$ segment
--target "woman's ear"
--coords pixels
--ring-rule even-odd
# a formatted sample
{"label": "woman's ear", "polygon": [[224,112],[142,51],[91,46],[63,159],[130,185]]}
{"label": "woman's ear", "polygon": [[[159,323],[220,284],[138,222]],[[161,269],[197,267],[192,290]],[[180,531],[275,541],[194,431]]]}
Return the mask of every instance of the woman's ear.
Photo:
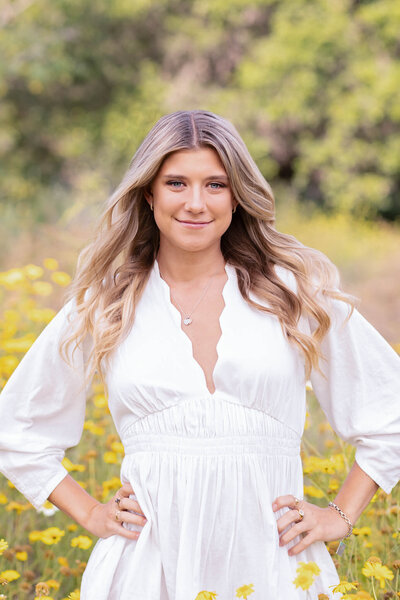
{"label": "woman's ear", "polygon": [[150,187],[144,189],[144,196],[149,205],[151,205],[153,202],[153,194]]}

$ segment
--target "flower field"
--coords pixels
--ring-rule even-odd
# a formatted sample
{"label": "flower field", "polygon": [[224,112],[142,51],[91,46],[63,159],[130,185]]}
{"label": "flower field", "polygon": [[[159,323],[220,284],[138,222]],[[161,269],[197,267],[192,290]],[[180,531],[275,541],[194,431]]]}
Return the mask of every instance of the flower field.
{"label": "flower field", "polygon": [[[79,598],[80,579],[96,539],[47,501],[37,512],[5,477],[0,475],[0,600],[9,599],[75,600]],[[400,597],[400,484],[388,496],[380,488],[357,522],[341,557],[335,554],[338,542],[328,542],[327,546],[338,569],[342,583],[333,590],[341,593],[343,599],[384,600]],[[42,329],[53,318],[55,311],[48,306],[55,306],[63,288],[69,284],[70,276],[59,268],[57,260],[48,257],[40,266],[31,264],[0,273],[0,389]],[[94,380],[87,400],[86,417],[82,438],[78,446],[69,450],[63,464],[86,490],[100,501],[107,501],[120,486],[119,470],[123,457],[123,447],[116,433],[108,408],[106,395],[99,381]],[[354,460],[354,448],[342,442],[331,428],[310,388],[307,392],[307,416],[302,446],[302,456],[305,479],[304,498],[323,507],[334,498]],[[294,585],[306,591],[318,576],[319,568],[316,563],[300,563]],[[236,598],[251,598],[256,591],[249,581],[236,590]],[[219,600],[218,591],[200,591],[195,600]],[[320,594],[316,600],[326,600],[329,595]]]}

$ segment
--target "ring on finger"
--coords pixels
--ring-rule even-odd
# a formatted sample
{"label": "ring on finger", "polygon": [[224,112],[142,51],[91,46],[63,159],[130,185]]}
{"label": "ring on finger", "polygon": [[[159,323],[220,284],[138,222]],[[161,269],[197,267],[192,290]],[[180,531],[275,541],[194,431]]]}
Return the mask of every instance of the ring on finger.
{"label": "ring on finger", "polygon": [[120,517],[121,511],[119,510],[117,510],[115,514],[115,519],[118,521],[120,521]]}
{"label": "ring on finger", "polygon": [[115,500],[115,501],[119,506],[121,499],[120,497],[116,497]]}
{"label": "ring on finger", "polygon": [[299,517],[300,517],[297,522],[299,522],[303,520],[305,514],[303,510],[301,509],[297,509],[298,514],[299,512]]}

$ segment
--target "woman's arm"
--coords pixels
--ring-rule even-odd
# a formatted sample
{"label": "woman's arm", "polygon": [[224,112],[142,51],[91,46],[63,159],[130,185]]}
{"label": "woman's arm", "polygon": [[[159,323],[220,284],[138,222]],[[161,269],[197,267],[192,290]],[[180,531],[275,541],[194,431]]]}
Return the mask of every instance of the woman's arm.
{"label": "woman's arm", "polygon": [[[292,556],[302,551],[312,543],[318,540],[326,542],[342,538],[348,533],[348,525],[338,511],[328,506],[323,508],[311,503],[302,500],[295,509],[287,511],[277,520],[278,533],[280,534],[293,522],[293,526],[280,537],[280,546],[288,543],[301,533],[306,534],[301,541],[287,552]],[[379,487],[359,466],[355,461],[336,497],[334,502],[348,516],[353,526]],[[284,507],[294,508],[294,495],[278,496],[273,503],[273,512]],[[304,510],[304,518],[298,522],[299,514],[297,509]]]}
{"label": "woman's arm", "polygon": [[347,515],[353,525],[367,506],[375,493],[379,489],[379,485],[364,471],[360,467],[355,460],[334,501],[336,505]]}
{"label": "woman's arm", "polygon": [[[115,534],[136,540],[141,532],[130,530],[122,526],[123,522],[130,523],[141,526],[145,524],[144,515],[138,503],[128,496],[134,493],[132,487],[128,484],[124,484],[113,497],[105,504],[98,501],[89,494],[68,474],[54,489],[47,499],[95,536],[105,538]],[[115,502],[116,497],[122,498],[118,506]],[[115,518],[118,509],[120,513],[120,521]],[[142,516],[129,512],[131,510],[139,512]]]}

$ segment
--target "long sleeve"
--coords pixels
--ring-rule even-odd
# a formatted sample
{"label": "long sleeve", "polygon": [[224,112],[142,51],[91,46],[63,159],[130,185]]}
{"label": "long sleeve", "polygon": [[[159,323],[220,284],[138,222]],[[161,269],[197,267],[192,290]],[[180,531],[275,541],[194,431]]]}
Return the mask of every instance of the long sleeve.
{"label": "long sleeve", "polygon": [[322,343],[321,350],[326,359],[319,362],[325,378],[314,369],[310,378],[316,396],[327,418],[335,432],[345,441],[356,447],[355,460],[359,465],[386,493],[390,493],[400,478],[400,359],[396,353],[372,325],[355,309],[347,321],[349,304],[339,300],[330,300],[332,324]]}
{"label": "long sleeve", "polygon": [[82,348],[76,347],[72,357],[72,366],[66,363],[58,351],[59,342],[69,324],[69,317],[73,314],[74,300],[70,300],[43,330],[23,358],[7,382],[0,396],[0,470],[32,504],[35,508],[39,508],[54,489],[68,473],[61,463],[66,449],[79,443],[82,433],[85,415],[86,395],[85,380],[86,357],[90,342],[88,335]]}

